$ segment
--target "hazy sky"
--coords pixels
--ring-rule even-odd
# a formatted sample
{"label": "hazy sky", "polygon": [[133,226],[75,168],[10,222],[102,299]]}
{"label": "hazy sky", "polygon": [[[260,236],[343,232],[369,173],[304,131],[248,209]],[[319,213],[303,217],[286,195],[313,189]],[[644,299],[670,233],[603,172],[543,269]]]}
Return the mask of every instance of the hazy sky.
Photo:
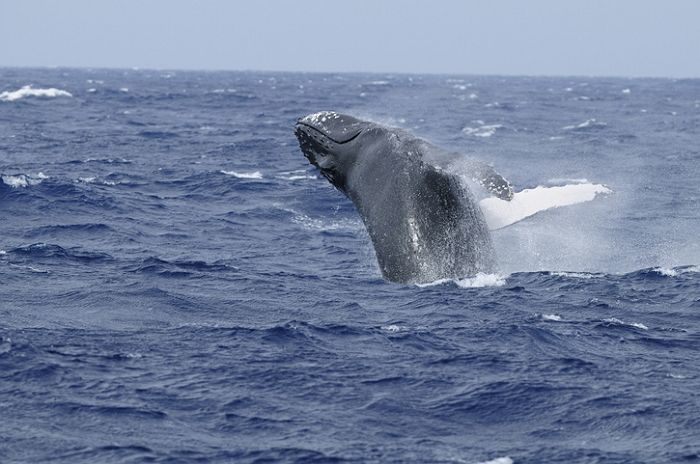
{"label": "hazy sky", "polygon": [[441,0],[307,0],[0,0],[0,66],[138,67],[143,68],[320,71],[357,71],[435,73],[700,77],[700,0],[491,0],[475,1]]}

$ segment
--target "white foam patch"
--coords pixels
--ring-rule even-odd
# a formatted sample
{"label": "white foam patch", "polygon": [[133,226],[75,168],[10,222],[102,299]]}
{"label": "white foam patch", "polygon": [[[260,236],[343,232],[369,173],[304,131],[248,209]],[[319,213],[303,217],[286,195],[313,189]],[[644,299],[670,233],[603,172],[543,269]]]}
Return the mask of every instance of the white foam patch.
{"label": "white foam patch", "polygon": [[13,188],[27,188],[25,187],[36,185],[40,183],[44,180],[50,177],[41,172],[37,173],[39,174],[33,175],[27,175],[23,174],[15,175],[4,175],[0,177],[3,183]]}
{"label": "white foam patch", "polygon": [[107,186],[114,186],[119,184],[119,182],[112,181],[106,180],[99,180],[95,177],[79,177],[76,181],[76,182],[80,182],[88,184],[99,184]]}
{"label": "white foam patch", "polygon": [[381,329],[388,332],[393,333],[395,333],[403,331],[407,329],[406,327],[392,324],[393,325],[382,326]]}
{"label": "white foam patch", "polygon": [[612,324],[628,326],[637,328],[643,330],[648,330],[647,326],[641,323],[635,322],[631,323],[627,323],[619,319],[615,318],[608,318],[603,320],[603,322],[606,322]]}
{"label": "white foam patch", "polygon": [[478,463],[476,464],[513,464],[514,462],[510,457],[506,456],[505,457],[501,457],[491,460]]}
{"label": "white foam patch", "polygon": [[609,188],[601,184],[584,183],[582,184],[572,184],[563,186],[547,187],[541,186],[516,192],[510,201],[502,200],[495,197],[489,197],[480,201],[480,206],[490,229],[494,230],[502,228],[520,221],[539,212],[554,208],[572,205],[593,200],[597,194],[608,194],[612,192]]}
{"label": "white foam patch", "polygon": [[226,175],[231,176],[242,179],[261,179],[264,177],[260,171],[246,172],[241,172],[221,170],[221,173]]}
{"label": "white foam patch", "polygon": [[590,279],[602,275],[598,274],[583,272],[551,272],[551,275],[556,276],[573,278],[586,279]]}
{"label": "white foam patch", "polygon": [[674,277],[678,276],[679,272],[676,270],[670,268],[666,268],[660,267],[658,268],[652,269],[659,274],[665,276],[670,277]]}
{"label": "white foam patch", "polygon": [[0,93],[0,101],[14,101],[28,97],[50,98],[61,97],[72,97],[72,94],[64,90],[53,88],[33,88],[30,84],[15,91],[7,91]]}
{"label": "white foam patch", "polygon": [[280,179],[292,181],[301,180],[316,180],[318,177],[315,175],[310,174],[305,170],[297,170],[293,171],[280,172],[276,177]]}
{"label": "white foam patch", "polygon": [[554,314],[542,314],[542,319],[546,321],[553,321],[558,322],[562,320],[561,316]]}
{"label": "white foam patch", "polygon": [[568,130],[578,130],[592,128],[601,128],[607,126],[607,123],[597,121],[594,117],[576,125],[571,125],[565,126],[561,129]]}
{"label": "white foam patch", "polygon": [[482,122],[484,121],[474,121],[481,124],[475,127],[465,127],[461,130],[465,135],[477,137],[490,137],[494,135],[498,129],[504,127],[500,124],[495,124],[487,125]]}
{"label": "white foam patch", "polygon": [[449,283],[453,283],[461,288],[499,287],[505,285],[506,281],[505,277],[499,274],[478,273],[473,277],[458,279],[440,279],[432,282],[421,284],[416,284],[417,286],[422,288],[445,284]]}

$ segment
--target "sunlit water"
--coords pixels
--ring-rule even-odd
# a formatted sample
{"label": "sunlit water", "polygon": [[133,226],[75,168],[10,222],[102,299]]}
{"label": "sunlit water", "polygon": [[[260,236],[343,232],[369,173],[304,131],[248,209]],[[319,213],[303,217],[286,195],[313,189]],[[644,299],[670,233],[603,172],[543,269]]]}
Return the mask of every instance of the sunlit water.
{"label": "sunlit water", "polygon": [[[1,69],[0,82],[0,462],[326,462],[660,463],[700,461],[700,245],[697,237],[700,224],[700,80],[472,77]],[[489,161],[520,190],[590,183],[611,190],[587,202],[549,209],[493,232],[500,272],[422,286],[393,285],[381,279],[367,234],[352,204],[309,167],[292,134],[298,116],[329,108],[408,129],[438,145]]]}

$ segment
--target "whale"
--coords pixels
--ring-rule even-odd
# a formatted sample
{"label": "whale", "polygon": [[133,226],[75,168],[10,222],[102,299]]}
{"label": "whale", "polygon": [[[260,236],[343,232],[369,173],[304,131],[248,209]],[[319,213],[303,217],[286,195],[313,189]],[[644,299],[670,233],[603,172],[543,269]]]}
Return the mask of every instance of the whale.
{"label": "whale", "polygon": [[294,131],[304,155],[334,187],[350,199],[359,213],[373,245],[379,269],[386,280],[404,284],[422,284],[444,279],[456,279],[494,272],[496,264],[494,249],[489,229],[472,189],[481,188],[491,196],[507,202],[513,198],[513,191],[509,182],[486,163],[438,147],[402,129],[391,127],[332,111],[322,111],[298,118]]}

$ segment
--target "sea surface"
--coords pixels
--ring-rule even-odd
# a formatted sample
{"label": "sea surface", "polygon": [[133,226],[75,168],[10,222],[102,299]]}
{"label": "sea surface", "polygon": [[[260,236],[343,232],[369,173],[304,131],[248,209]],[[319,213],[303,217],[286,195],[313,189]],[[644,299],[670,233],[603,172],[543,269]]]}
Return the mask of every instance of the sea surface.
{"label": "sea surface", "polygon": [[[0,68],[0,463],[261,463],[265,462],[490,463],[700,463],[700,80],[155,71]],[[306,162],[292,132],[297,117],[321,110],[337,110],[403,128],[437,145],[491,162],[518,190],[589,182],[604,185],[611,191],[585,203],[546,210],[493,233],[500,272],[424,286],[394,284],[381,279],[370,240],[353,206]]]}

